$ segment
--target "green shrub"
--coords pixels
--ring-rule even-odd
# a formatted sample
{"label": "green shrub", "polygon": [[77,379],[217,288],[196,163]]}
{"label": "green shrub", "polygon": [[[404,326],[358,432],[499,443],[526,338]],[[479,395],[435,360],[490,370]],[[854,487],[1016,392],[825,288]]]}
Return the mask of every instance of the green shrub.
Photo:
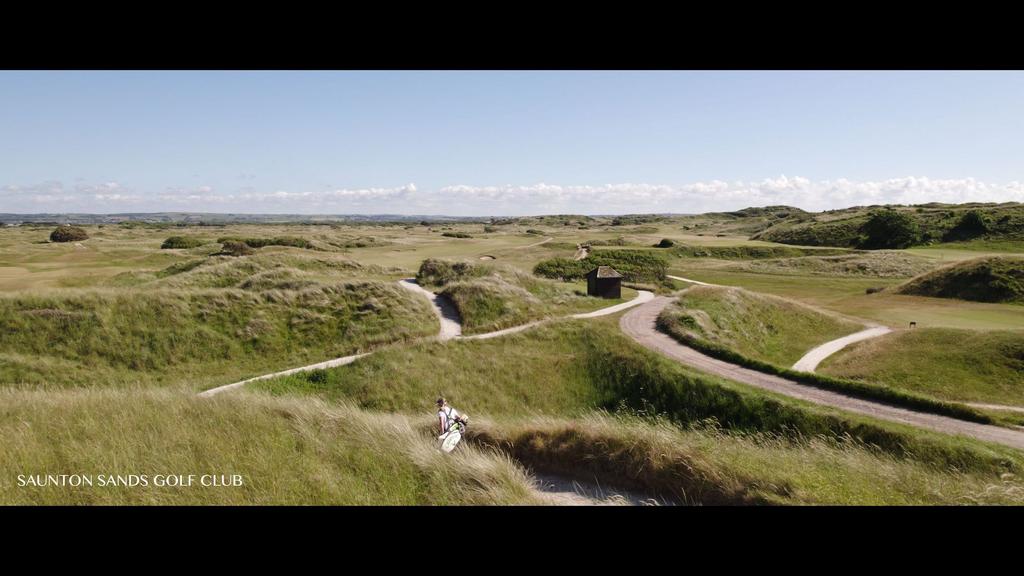
{"label": "green shrub", "polygon": [[528,234],[538,235],[542,235],[545,233],[541,230],[535,229],[529,229],[525,231]]}
{"label": "green shrub", "polygon": [[161,249],[188,249],[195,248],[204,244],[204,241],[198,238],[181,236],[173,236],[166,239],[161,245]]}
{"label": "green shrub", "polygon": [[470,234],[462,232],[446,232],[442,233],[442,237],[463,238],[473,238]]}
{"label": "green shrub", "polygon": [[949,230],[943,237],[943,241],[951,241],[968,240],[986,234],[990,230],[987,218],[979,210],[971,210],[964,213],[955,227]]}
{"label": "green shrub", "polygon": [[674,246],[675,242],[670,239],[664,238],[655,246],[661,248],[669,248]]}
{"label": "green shrub", "polygon": [[88,235],[83,228],[67,225],[63,225],[58,227],[51,233],[50,238],[51,242],[65,242],[80,241],[88,239]]}
{"label": "green shrub", "polygon": [[890,209],[874,211],[867,221],[861,226],[861,231],[864,236],[860,242],[860,247],[866,249],[900,249],[909,247],[919,242],[920,236],[920,228],[914,217],[907,213]]}

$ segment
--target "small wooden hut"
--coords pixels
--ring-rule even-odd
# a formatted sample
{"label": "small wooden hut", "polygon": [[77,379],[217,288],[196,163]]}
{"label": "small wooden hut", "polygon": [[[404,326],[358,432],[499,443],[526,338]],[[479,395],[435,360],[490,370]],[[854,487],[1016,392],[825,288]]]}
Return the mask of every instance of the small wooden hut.
{"label": "small wooden hut", "polygon": [[599,266],[586,274],[587,282],[587,294],[590,296],[596,296],[604,298],[615,299],[621,298],[621,285],[622,275],[609,266]]}

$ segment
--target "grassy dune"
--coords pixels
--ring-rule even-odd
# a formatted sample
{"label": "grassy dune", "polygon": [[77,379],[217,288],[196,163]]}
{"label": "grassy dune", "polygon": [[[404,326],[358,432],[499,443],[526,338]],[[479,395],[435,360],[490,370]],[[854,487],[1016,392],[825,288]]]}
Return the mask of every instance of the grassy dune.
{"label": "grassy dune", "polygon": [[[541,502],[524,470],[499,453],[467,447],[451,457],[438,452],[427,420],[362,411],[347,405],[327,405],[311,399],[280,399],[244,394],[201,400],[186,390],[104,390],[64,391],[0,391],[0,433],[6,439],[0,446],[0,504],[189,504],[419,505],[430,504],[527,504]],[[18,475],[147,475],[148,486],[101,486],[96,478],[92,487],[18,486]],[[241,487],[157,487],[158,475],[195,474],[197,484],[203,474],[241,475],[244,483]]]}
{"label": "grassy dune", "polygon": [[1001,302],[1024,303],[1024,257],[985,257],[953,264],[915,278],[897,288],[898,293],[924,296],[959,299],[983,302]]}
{"label": "grassy dune", "polygon": [[777,274],[790,274],[810,276],[890,278],[908,278],[929,271],[936,265],[929,259],[914,256],[898,251],[876,251],[872,252],[827,256],[809,256],[761,260],[741,263],[737,268],[754,272]]}
{"label": "grassy dune", "polygon": [[731,349],[754,359],[782,366],[790,366],[812,348],[822,343],[861,330],[862,325],[836,316],[824,313],[793,301],[734,288],[696,286],[681,295],[675,307],[663,312],[663,323],[670,332],[691,332],[706,340]]}
{"label": "grassy dune", "polygon": [[932,328],[897,331],[882,337],[857,343],[824,360],[818,371],[833,376],[876,382],[897,388],[925,394],[946,400],[1018,405],[1024,406],[1024,331],[980,331]]}
{"label": "grassy dune", "polygon": [[232,288],[71,290],[0,295],[0,381],[9,384],[56,387],[75,386],[125,385],[135,382],[162,384],[188,381],[200,386],[259,371],[267,371],[348,354],[387,342],[426,336],[436,333],[436,320],[426,302],[389,282],[350,281],[327,284],[316,283],[289,288],[260,286],[249,289]]}

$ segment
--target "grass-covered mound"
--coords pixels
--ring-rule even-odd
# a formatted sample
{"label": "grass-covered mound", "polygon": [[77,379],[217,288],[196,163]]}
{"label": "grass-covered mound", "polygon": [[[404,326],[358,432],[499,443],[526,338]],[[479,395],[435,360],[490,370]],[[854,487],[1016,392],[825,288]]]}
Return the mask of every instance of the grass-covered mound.
{"label": "grass-covered mound", "polygon": [[573,260],[569,258],[554,258],[541,261],[534,268],[533,273],[542,277],[569,281],[582,280],[588,272],[599,266],[611,266],[623,275],[624,280],[632,282],[653,283],[664,281],[668,266],[667,260],[658,252],[649,250],[626,250],[602,249],[591,251],[588,256],[580,260]]}
{"label": "grass-covered mound", "polygon": [[391,342],[435,334],[438,325],[427,303],[390,282],[353,281],[310,285],[295,289],[128,289],[6,294],[0,297],[0,381],[38,386],[100,386],[109,384],[191,382],[200,385],[231,382],[231,378],[320,361]]}
{"label": "grass-covered mound", "polygon": [[422,263],[416,278],[421,285],[433,287],[452,301],[460,313],[464,334],[481,333],[516,326],[545,317],[589,310],[617,302],[590,298],[573,288],[548,280],[536,278],[513,267],[501,265],[427,259]]}
{"label": "grass-covered mound", "polygon": [[919,328],[896,332],[849,346],[824,361],[817,371],[828,375],[874,382],[947,400],[1017,405],[1024,406],[1024,331],[981,331],[938,328]]}
{"label": "grass-covered mound", "polygon": [[[69,391],[0,391],[0,433],[6,439],[0,446],[0,504],[90,505],[372,505],[543,504],[525,470],[501,454],[475,449],[468,443],[451,455],[439,453],[427,417],[417,418],[366,412],[344,405],[327,406],[312,399],[276,399],[242,393],[205,400],[185,391],[105,390]],[[18,476],[76,474],[91,476],[94,486],[56,487],[18,486]],[[219,487],[201,486],[202,474],[241,475],[243,485]],[[192,487],[157,486],[158,475],[196,474]],[[101,486],[99,476],[121,475],[127,483],[130,475],[146,475],[146,485],[120,486],[111,483]]]}
{"label": "grass-covered mound", "polygon": [[50,241],[58,243],[77,241],[82,241],[88,239],[88,233],[82,228],[69,225],[61,225],[52,231],[50,237]]}
{"label": "grass-covered mound", "polygon": [[775,274],[809,275],[835,277],[907,278],[932,270],[935,265],[933,260],[914,256],[900,251],[877,251],[828,256],[809,256],[761,260],[743,263],[740,268],[747,271]]}
{"label": "grass-covered mound", "polygon": [[[537,471],[599,479],[612,485],[671,496],[687,495],[686,502],[887,503],[966,503],[982,501],[1016,502],[1021,496],[1018,482],[1003,484],[999,474],[1019,471],[1021,464],[1017,451],[894,425],[874,423],[865,418],[796,402],[695,372],[645,350],[616,330],[617,318],[557,322],[499,339],[450,343],[429,342],[384,350],[346,366],[253,383],[251,388],[277,395],[314,395],[331,402],[351,402],[373,411],[431,414],[433,398],[440,392],[473,418],[470,441],[496,446]],[[616,412],[615,418],[596,412]]]}
{"label": "grass-covered mound", "polygon": [[793,258],[805,256],[829,256],[849,253],[848,249],[820,248],[812,248],[785,246],[738,245],[732,246],[700,246],[682,245],[675,247],[670,251],[674,256],[692,258],[709,258],[731,260],[753,260],[762,259]]}
{"label": "grass-covered mound", "polygon": [[203,245],[205,241],[199,238],[186,236],[173,236],[166,239],[161,245],[161,249],[189,249],[198,247]]}
{"label": "grass-covered mound", "polygon": [[774,296],[751,292],[738,288],[695,286],[682,294],[675,305],[663,311],[659,323],[676,336],[690,332],[698,337],[733,350],[747,357],[781,366],[790,366],[815,346],[862,329],[860,324],[822,312],[796,302]]}
{"label": "grass-covered mound", "polygon": [[965,261],[941,268],[912,279],[896,289],[899,293],[914,295],[945,298],[952,298],[983,302],[1024,302],[1024,257],[988,257]]}
{"label": "grass-covered mound", "polygon": [[218,243],[240,242],[257,249],[267,246],[287,246],[308,249],[315,249],[315,244],[306,238],[292,237],[253,238],[251,237],[244,238],[236,237],[224,237],[217,240]]}
{"label": "grass-covered mound", "polygon": [[375,266],[363,266],[339,253],[285,251],[261,252],[242,258],[217,255],[178,262],[154,273],[127,273],[115,278],[114,285],[125,286],[147,285],[152,288],[235,288],[264,290],[273,288],[292,289],[308,286],[317,282],[327,283],[358,278],[369,279],[387,279],[394,272]]}

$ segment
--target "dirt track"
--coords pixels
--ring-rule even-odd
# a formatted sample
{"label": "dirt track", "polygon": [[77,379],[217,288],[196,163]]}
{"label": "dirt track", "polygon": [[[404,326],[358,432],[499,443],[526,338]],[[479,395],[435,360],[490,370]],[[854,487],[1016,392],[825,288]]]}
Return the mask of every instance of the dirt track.
{"label": "dirt track", "polygon": [[622,331],[645,347],[696,369],[762,389],[818,404],[829,406],[881,419],[949,434],[962,435],[1024,450],[1024,432],[988,425],[974,423],[943,416],[921,412],[848,396],[839,393],[807,386],[779,377],[759,372],[710,357],[680,343],[671,337],[657,330],[655,323],[657,317],[663,308],[673,301],[667,297],[657,297],[627,313],[619,320]]}

